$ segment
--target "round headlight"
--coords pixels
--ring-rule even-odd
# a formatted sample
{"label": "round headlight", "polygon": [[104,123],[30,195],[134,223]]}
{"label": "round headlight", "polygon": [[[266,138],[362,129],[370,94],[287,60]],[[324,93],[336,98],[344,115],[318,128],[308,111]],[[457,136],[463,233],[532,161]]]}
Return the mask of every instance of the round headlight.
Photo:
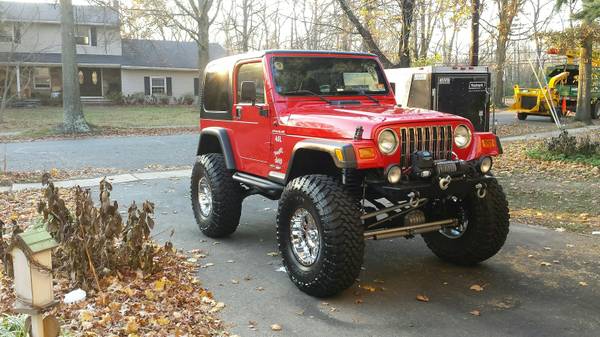
{"label": "round headlight", "polygon": [[458,148],[465,148],[470,144],[471,138],[471,132],[469,128],[464,125],[460,125],[455,128],[454,133],[454,142]]}
{"label": "round headlight", "polygon": [[398,139],[395,132],[389,129],[386,129],[379,134],[378,139],[378,147],[380,151],[384,154],[389,155],[396,151],[398,144]]}
{"label": "round headlight", "polygon": [[389,168],[387,174],[387,178],[390,183],[394,184],[399,182],[401,178],[401,168],[398,166],[394,165]]}
{"label": "round headlight", "polygon": [[480,172],[484,174],[488,173],[491,170],[492,166],[492,161],[491,157],[483,157],[480,162]]}

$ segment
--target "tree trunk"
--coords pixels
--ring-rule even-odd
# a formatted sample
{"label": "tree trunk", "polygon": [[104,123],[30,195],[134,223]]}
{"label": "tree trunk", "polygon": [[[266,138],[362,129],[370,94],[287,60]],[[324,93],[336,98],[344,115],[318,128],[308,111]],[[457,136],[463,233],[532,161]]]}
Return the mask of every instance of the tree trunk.
{"label": "tree trunk", "polygon": [[469,56],[471,66],[477,66],[479,59],[479,28],[480,6],[480,0],[471,0],[472,11],[471,24],[471,42]]}
{"label": "tree trunk", "polygon": [[[578,92],[576,113],[575,120],[581,121],[587,124],[591,124],[591,95],[592,75],[591,77],[592,69],[592,42],[591,37],[587,36],[583,39],[580,54],[579,75],[578,88]],[[582,28],[583,28],[588,24],[584,24]],[[583,31],[587,31],[585,28]]]}
{"label": "tree trunk", "polygon": [[494,103],[498,106],[503,106],[504,104],[503,100],[504,92],[504,72],[506,57],[506,48],[507,42],[504,37],[500,36],[498,42],[496,53],[496,68],[494,84]]}
{"label": "tree trunk", "polygon": [[399,52],[399,67],[410,67],[410,51],[409,40],[411,32],[414,8],[414,0],[402,0],[402,21],[401,38]]}
{"label": "tree trunk", "polygon": [[208,11],[204,12],[206,13],[201,13],[197,21],[198,23],[198,37],[197,41],[198,53],[198,60],[199,82],[199,101],[198,99],[199,108],[201,109],[202,102],[203,86],[203,77],[205,68],[209,61],[209,33],[210,21],[208,15]]}
{"label": "tree trunk", "polygon": [[61,14],[62,57],[62,75],[63,89],[62,93],[63,99],[63,132],[76,133],[89,132],[90,128],[85,120],[80,99],[80,91],[76,58],[75,31],[73,9],[71,0],[60,0]]}
{"label": "tree trunk", "polygon": [[378,56],[381,62],[385,67],[390,67],[394,65],[381,50],[376,43],[374,38],[369,30],[364,26],[353,12],[346,0],[338,0],[339,5],[343,11],[347,16],[350,22],[354,25],[358,32],[361,36],[365,45],[369,51]]}

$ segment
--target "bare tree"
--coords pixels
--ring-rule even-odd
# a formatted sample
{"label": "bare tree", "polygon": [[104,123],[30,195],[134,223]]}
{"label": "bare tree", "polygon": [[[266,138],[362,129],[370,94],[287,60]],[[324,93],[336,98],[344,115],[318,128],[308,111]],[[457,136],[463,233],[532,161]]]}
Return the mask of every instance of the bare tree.
{"label": "bare tree", "polygon": [[524,0],[494,0],[497,6],[499,17],[497,25],[497,33],[496,37],[497,47],[495,55],[495,62],[496,64],[494,86],[494,103],[498,106],[503,106],[504,86],[504,74],[507,49],[514,20],[517,15],[524,4]]}

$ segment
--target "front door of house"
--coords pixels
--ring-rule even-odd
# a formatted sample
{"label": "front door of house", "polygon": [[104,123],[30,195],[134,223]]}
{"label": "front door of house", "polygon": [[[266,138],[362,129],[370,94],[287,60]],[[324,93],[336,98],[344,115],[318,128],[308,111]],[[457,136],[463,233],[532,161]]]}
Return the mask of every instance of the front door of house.
{"label": "front door of house", "polygon": [[81,96],[102,96],[102,85],[101,72],[99,68],[79,68],[78,77],[79,75],[80,93]]}

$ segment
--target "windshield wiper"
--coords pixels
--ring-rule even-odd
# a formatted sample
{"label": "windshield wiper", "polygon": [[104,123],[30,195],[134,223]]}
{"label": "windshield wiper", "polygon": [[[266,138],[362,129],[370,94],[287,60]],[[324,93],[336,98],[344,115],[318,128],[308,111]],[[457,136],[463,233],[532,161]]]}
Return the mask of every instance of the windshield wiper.
{"label": "windshield wiper", "polygon": [[288,91],[281,94],[285,95],[296,94],[300,94],[304,93],[309,94],[315,96],[319,98],[325,102],[329,104],[332,104],[332,102],[321,95],[314,92],[310,90],[302,89],[298,90]]}
{"label": "windshield wiper", "polygon": [[363,90],[359,91],[358,90],[358,94],[366,97],[372,101],[380,105],[380,102],[372,96],[369,94],[368,94]]}

